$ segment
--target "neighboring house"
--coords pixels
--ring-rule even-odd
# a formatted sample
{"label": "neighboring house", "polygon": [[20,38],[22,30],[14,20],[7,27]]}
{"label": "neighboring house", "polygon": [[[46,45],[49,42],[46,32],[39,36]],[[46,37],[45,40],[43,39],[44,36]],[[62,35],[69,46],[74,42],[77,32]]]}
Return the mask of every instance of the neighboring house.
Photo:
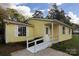
{"label": "neighboring house", "polygon": [[79,27],[78,27],[74,29],[73,30],[73,34],[79,34]]}
{"label": "neighboring house", "polygon": [[78,24],[74,24],[73,22],[72,27],[73,25],[73,34],[79,34],[79,25]]}
{"label": "neighboring house", "polygon": [[[37,43],[38,45],[40,41],[40,44],[42,42],[49,42],[42,45],[42,46],[46,44],[49,44],[43,47],[43,48],[46,47],[47,47],[52,44],[55,43],[63,41],[68,40],[72,38],[72,27],[66,24],[55,19],[47,19],[33,18],[28,19],[30,20],[26,20],[29,22],[24,23],[12,21],[6,20],[4,20],[5,26],[5,41],[6,43],[17,42],[26,41],[27,43],[27,48],[29,48],[29,42],[30,44],[31,42],[30,46],[31,45],[33,44],[34,45],[33,43],[34,41],[36,46]],[[32,49],[32,53],[33,52],[32,48],[33,50],[33,47],[29,49],[27,49],[31,51]],[[42,49],[41,46],[39,49],[41,50]]]}

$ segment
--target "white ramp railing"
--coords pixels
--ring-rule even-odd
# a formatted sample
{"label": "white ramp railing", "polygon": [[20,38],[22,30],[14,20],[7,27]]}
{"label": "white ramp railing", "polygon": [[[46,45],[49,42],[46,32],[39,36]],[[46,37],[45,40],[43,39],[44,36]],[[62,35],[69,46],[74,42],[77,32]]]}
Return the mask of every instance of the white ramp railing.
{"label": "white ramp railing", "polygon": [[[43,40],[44,40],[44,38],[40,38],[40,39],[35,40],[31,42],[29,42],[27,39],[27,50],[31,51],[29,52],[35,53],[39,51],[48,47],[49,45],[50,47],[50,41],[46,42],[48,41],[45,41],[41,43],[37,44],[38,41]],[[34,43],[34,46],[29,47],[29,44],[33,43]]]}

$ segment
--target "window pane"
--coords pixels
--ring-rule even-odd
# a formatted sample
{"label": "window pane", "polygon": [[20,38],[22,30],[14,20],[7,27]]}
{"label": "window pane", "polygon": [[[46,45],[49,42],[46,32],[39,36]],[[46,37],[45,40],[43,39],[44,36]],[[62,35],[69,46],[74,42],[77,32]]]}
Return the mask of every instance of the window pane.
{"label": "window pane", "polygon": [[65,27],[63,25],[63,34],[65,34]]}
{"label": "window pane", "polygon": [[18,28],[18,36],[26,36],[26,27],[20,26]]}
{"label": "window pane", "polygon": [[26,27],[23,27],[23,36],[26,36]]}
{"label": "window pane", "polygon": [[70,33],[70,27],[69,29],[69,35]]}
{"label": "window pane", "polygon": [[22,36],[22,27],[18,27],[18,36]]}

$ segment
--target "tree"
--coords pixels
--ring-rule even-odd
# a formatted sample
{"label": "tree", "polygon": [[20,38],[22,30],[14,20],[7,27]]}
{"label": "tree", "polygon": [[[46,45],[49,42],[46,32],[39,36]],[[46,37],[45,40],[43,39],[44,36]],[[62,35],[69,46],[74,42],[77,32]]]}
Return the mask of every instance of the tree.
{"label": "tree", "polygon": [[71,25],[72,25],[70,21],[71,19],[72,18],[67,15],[66,18],[65,23]]}
{"label": "tree", "polygon": [[4,10],[1,6],[0,8],[0,21],[4,19],[8,19],[8,16],[6,10]]}
{"label": "tree", "polygon": [[67,24],[71,25],[70,20],[71,18],[69,16],[65,16],[65,13],[63,9],[60,10],[62,11],[59,10],[57,5],[56,4],[52,4],[54,5],[51,5],[51,7],[49,11],[48,12],[48,16],[47,14],[46,18],[51,19],[56,19]]}
{"label": "tree", "polygon": [[33,15],[32,14],[33,18],[43,18],[43,12],[38,10],[37,9]]}
{"label": "tree", "polygon": [[18,13],[19,12],[14,9],[12,9],[8,8],[7,11],[10,19],[14,21],[18,21],[22,22],[26,19],[25,18],[22,14]]}
{"label": "tree", "polygon": [[57,7],[56,3],[53,4],[51,9],[58,10],[58,5]]}
{"label": "tree", "polygon": [[24,16],[21,14],[16,14],[17,20],[21,22],[24,22],[26,20]]}
{"label": "tree", "polygon": [[8,19],[8,16],[6,10],[4,9],[0,6],[0,30],[3,30],[4,28],[3,19]]}
{"label": "tree", "polygon": [[46,18],[51,19],[59,19],[59,13],[60,15],[58,8],[58,7],[55,2],[51,7],[49,11],[48,12],[48,16],[47,14]]}
{"label": "tree", "polygon": [[64,10],[61,9],[60,14],[60,21],[65,22],[66,19]]}
{"label": "tree", "polygon": [[17,21],[18,20],[14,18],[17,18],[18,15],[17,14],[18,12],[17,11],[13,9],[7,8],[7,12],[10,19],[11,20]]}
{"label": "tree", "polygon": [[6,11],[6,9],[3,9],[0,5],[0,43],[1,43],[5,42],[4,38],[5,39],[4,35],[5,37],[5,25],[3,21],[4,19],[8,19],[8,15]]}

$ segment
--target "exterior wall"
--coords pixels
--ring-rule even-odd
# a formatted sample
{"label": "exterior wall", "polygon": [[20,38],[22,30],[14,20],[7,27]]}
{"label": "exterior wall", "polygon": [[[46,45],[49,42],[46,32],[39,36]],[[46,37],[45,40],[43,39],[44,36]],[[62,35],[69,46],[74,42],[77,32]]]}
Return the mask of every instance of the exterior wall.
{"label": "exterior wall", "polygon": [[62,30],[63,25],[59,25],[59,41],[62,41],[67,40],[72,38],[72,28],[70,31],[70,35],[69,32],[69,28],[67,27],[65,27],[65,34],[63,34],[63,28]]}
{"label": "exterior wall", "polygon": [[[29,20],[29,23],[33,25],[35,27],[29,27],[29,26],[25,28],[27,29],[26,32],[27,30],[26,36],[17,36],[16,31],[16,29],[18,25],[12,24],[5,24],[6,28],[5,30],[6,32],[5,31],[6,35],[5,33],[6,39],[6,43],[14,42],[18,42],[25,41],[28,39],[29,40],[31,40],[36,37],[44,36],[45,34],[45,24],[47,24],[51,22],[37,20]],[[55,25],[52,21],[51,26],[52,24],[51,29],[52,29],[50,33],[50,38],[57,41],[62,41],[67,40],[72,38],[72,30],[71,28],[71,32],[69,35],[69,29],[70,28],[66,27],[65,28],[66,33],[64,34],[62,33],[62,29],[63,25],[58,25],[60,24]],[[59,38],[59,39],[58,40],[58,38]]]}
{"label": "exterior wall", "polygon": [[[33,34],[31,33],[30,34],[29,33],[28,34],[26,33],[26,36],[18,36],[18,33],[17,33],[17,27],[18,25],[15,25],[15,24],[5,24],[5,26],[6,28],[5,28],[5,41],[6,41],[6,43],[21,42],[21,41],[26,41],[27,37],[29,37],[32,36]],[[29,29],[30,30],[30,32],[32,32],[31,27],[30,28],[29,27],[26,27],[27,30]],[[27,29],[28,28],[28,29]],[[27,32],[27,31],[26,32]],[[29,35],[28,35],[29,34]]]}
{"label": "exterior wall", "polygon": [[[37,20],[29,20],[29,23],[33,25],[34,26],[33,30],[34,30],[33,34],[34,32],[34,37],[37,37],[44,36],[45,28],[45,24],[49,23],[51,22]],[[51,37],[52,35],[51,33],[50,37],[53,38]]]}
{"label": "exterior wall", "polygon": [[[35,27],[29,27],[29,26],[26,28],[27,30],[26,36],[18,36],[16,30],[18,25],[12,24],[5,24],[5,28],[6,27],[5,29],[6,33],[5,31],[6,35],[5,33],[6,39],[5,38],[6,42],[6,43],[10,43],[17,42],[26,41],[28,39],[29,40],[33,40],[33,38],[37,37],[44,36],[45,28],[45,24],[49,23],[51,22],[43,21],[35,20],[31,20],[28,22],[34,26]],[[53,38],[52,35],[54,33],[51,33],[50,36],[51,40]],[[52,29],[51,31],[53,32]],[[28,33],[28,34],[27,35],[27,33]]]}
{"label": "exterior wall", "polygon": [[28,40],[32,40],[34,37],[34,27],[28,27],[27,31],[28,33],[27,38]]}
{"label": "exterior wall", "polygon": [[58,37],[59,29],[59,24],[54,24],[53,27],[53,36],[54,40],[53,38],[54,41],[58,41]]}
{"label": "exterior wall", "polygon": [[53,31],[53,23],[51,25],[50,32],[50,36],[51,42],[54,38],[52,37],[54,36]]}

